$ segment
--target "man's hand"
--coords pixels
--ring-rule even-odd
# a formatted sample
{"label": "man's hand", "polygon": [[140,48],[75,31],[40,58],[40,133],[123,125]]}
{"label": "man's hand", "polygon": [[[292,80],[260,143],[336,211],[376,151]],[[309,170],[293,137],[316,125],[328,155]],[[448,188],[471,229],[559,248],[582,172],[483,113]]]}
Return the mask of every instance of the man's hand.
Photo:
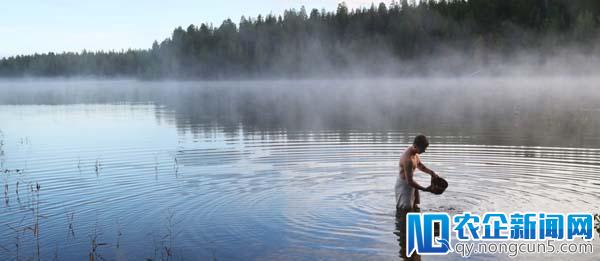
{"label": "man's hand", "polygon": [[431,192],[431,185],[423,189],[423,191],[430,192]]}
{"label": "man's hand", "polygon": [[437,178],[440,177],[436,174],[438,173],[435,173],[433,170],[431,174],[432,180],[433,178]]}

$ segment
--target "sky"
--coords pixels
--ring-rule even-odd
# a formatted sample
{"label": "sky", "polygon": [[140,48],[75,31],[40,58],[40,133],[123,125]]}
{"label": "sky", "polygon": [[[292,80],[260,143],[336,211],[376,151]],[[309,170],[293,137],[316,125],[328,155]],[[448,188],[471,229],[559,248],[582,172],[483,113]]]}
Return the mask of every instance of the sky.
{"label": "sky", "polygon": [[[285,9],[305,7],[309,12],[312,8],[333,11],[341,0],[238,0],[220,1],[190,0],[94,0],[17,0],[0,0],[0,58],[21,54],[72,51],[78,52],[85,49],[91,51],[102,50],[143,49],[150,48],[154,40],[161,41],[170,36],[171,32],[178,26],[185,28],[190,24],[211,23],[217,26],[225,19],[230,18],[237,23],[242,15],[255,17],[259,14],[282,14]],[[346,0],[347,5],[351,8],[370,5],[373,0]]]}

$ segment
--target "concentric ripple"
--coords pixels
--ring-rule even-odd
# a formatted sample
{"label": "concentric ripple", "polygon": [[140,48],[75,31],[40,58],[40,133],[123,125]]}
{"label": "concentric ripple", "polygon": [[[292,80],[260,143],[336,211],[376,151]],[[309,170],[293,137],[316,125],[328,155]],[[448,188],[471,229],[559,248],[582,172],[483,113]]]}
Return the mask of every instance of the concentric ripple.
{"label": "concentric ripple", "polygon": [[[42,216],[40,239],[42,256],[52,256],[55,252],[65,259],[86,259],[91,239],[95,235],[108,245],[98,250],[108,259],[124,256],[131,259],[152,258],[173,240],[176,255],[223,259],[312,259],[316,258],[387,259],[397,258],[399,248],[395,234],[394,182],[398,174],[398,158],[414,134],[400,131],[373,132],[353,130],[290,131],[245,129],[243,125],[225,128],[213,125],[197,126],[174,126],[167,120],[154,117],[169,114],[165,108],[139,104],[133,105],[14,106],[1,108],[0,119],[12,122],[3,126],[2,168],[9,171],[2,174],[3,182],[8,188],[0,213],[0,244],[7,249],[0,256],[14,259],[15,228],[31,226],[35,221],[31,211],[37,199]],[[422,157],[423,162],[448,180],[450,186],[443,195],[421,193],[421,208],[428,211],[461,212],[508,211],[600,212],[600,149],[469,144],[469,137],[433,136],[431,148]],[[21,237],[21,255],[33,256],[37,238],[25,233]],[[427,186],[427,174],[417,174],[417,182]],[[40,193],[30,190],[36,183],[41,185]],[[43,130],[21,126],[46,126]]]}

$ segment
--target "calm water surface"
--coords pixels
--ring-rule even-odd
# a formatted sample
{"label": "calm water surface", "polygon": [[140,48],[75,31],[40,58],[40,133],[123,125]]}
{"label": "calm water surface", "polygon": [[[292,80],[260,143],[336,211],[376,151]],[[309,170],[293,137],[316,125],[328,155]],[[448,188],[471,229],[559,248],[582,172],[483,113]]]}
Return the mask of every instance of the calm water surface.
{"label": "calm water surface", "polygon": [[[448,179],[451,187],[442,195],[422,194],[422,210],[457,212],[512,211],[600,212],[600,92],[592,79],[510,79],[416,80],[384,81],[156,82],[115,81],[0,81],[0,156],[2,183],[0,214],[0,259],[35,258],[39,250],[42,259],[86,260],[96,244],[95,254],[105,259],[159,259],[171,251],[174,259],[200,260],[297,259],[399,259],[393,188],[398,170],[398,157],[417,133],[429,134],[432,145],[422,159],[432,169]],[[573,257],[582,260],[596,260],[599,254]],[[420,184],[428,184],[427,174],[417,174]],[[475,260],[507,257],[474,256]],[[39,226],[38,237],[33,232],[36,222]],[[598,238],[593,243],[600,254]]]}

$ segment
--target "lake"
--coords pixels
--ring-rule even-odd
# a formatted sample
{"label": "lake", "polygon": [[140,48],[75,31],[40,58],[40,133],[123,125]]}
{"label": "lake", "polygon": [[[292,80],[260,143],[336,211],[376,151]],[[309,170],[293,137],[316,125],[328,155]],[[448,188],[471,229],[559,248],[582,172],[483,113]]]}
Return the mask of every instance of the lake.
{"label": "lake", "polygon": [[[400,155],[419,132],[428,135],[431,145],[421,157],[426,165],[448,180],[450,186],[443,195],[421,194],[421,211],[444,211],[449,213],[497,211],[600,212],[600,91],[595,78],[557,78],[502,78],[335,80],[204,82],[105,80],[0,80],[0,164],[2,186],[0,212],[0,259],[82,260],[94,255],[98,260],[185,259],[189,260],[314,259],[399,260],[400,249],[395,216],[394,187]],[[600,243],[596,234],[596,254],[568,256],[580,260],[597,260]],[[510,259],[505,255],[491,256],[477,255],[473,259]],[[428,174],[417,173],[417,182],[428,185]],[[541,256],[527,256],[528,260],[549,258]],[[452,255],[429,259],[462,258]]]}

